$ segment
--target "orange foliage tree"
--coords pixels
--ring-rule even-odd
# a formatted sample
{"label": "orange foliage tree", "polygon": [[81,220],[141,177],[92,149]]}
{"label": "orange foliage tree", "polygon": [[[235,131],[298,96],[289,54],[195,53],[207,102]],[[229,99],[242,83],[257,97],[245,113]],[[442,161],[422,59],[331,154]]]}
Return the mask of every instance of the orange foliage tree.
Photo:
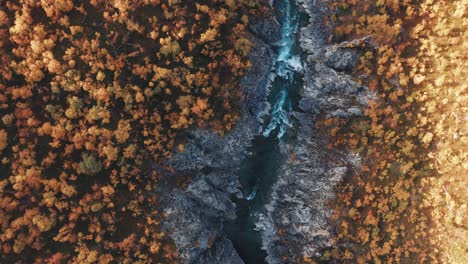
{"label": "orange foliage tree", "polygon": [[461,52],[463,39],[462,20],[466,5],[463,1],[395,1],[391,0],[365,1],[338,0],[331,3],[331,8],[336,11],[332,18],[335,25],[334,36],[338,41],[371,35],[375,46],[364,53],[354,73],[357,81],[367,86],[378,96],[378,100],[370,102],[364,117],[347,120],[333,119],[321,120],[316,126],[322,131],[331,131],[330,147],[346,147],[358,152],[363,158],[362,169],[343,181],[338,189],[336,200],[331,203],[334,213],[331,220],[336,224],[336,243],[330,248],[321,250],[322,256],[318,261],[364,263],[466,263],[466,239],[448,243],[447,234],[467,234],[459,225],[466,227],[466,221],[461,220],[460,215],[466,212],[466,204],[461,197],[466,197],[460,186],[466,186],[466,166],[462,165],[467,158],[460,150],[460,145],[454,141],[453,134],[466,141],[466,132],[462,132],[461,116],[467,112],[460,109],[456,110],[450,106],[468,102],[464,91],[462,68],[454,64],[466,62],[466,53]]}
{"label": "orange foliage tree", "polygon": [[221,134],[236,122],[240,91],[237,82],[250,65],[247,57],[249,44],[245,31],[247,16],[260,14],[265,7],[258,1],[196,1],[164,0],[130,1],[114,0],[64,1],[42,0],[38,1],[2,1],[0,12],[0,263],[138,263],[175,262],[178,255],[159,227],[164,218],[157,210],[158,197],[154,191],[159,181],[157,173],[146,171],[148,162],[161,162],[173,152],[175,138],[182,130],[192,126],[213,128]]}

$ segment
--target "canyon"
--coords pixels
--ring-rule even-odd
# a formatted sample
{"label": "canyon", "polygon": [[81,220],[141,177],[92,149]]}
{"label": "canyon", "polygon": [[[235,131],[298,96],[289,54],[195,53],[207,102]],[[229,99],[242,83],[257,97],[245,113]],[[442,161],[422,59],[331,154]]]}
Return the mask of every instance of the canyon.
{"label": "canyon", "polygon": [[[189,139],[183,152],[177,153],[166,163],[176,171],[167,173],[178,175],[189,175],[193,179],[185,189],[161,186],[159,192],[163,194],[162,205],[167,218],[164,229],[172,238],[179,252],[180,259],[185,263],[296,263],[304,257],[315,257],[318,248],[330,246],[333,231],[327,221],[331,211],[325,203],[334,196],[334,187],[352,170],[359,170],[360,160],[359,155],[343,150],[331,150],[326,148],[325,139],[317,135],[314,120],[321,115],[347,118],[362,114],[362,108],[373,96],[366,88],[355,83],[349,74],[357,62],[361,52],[353,43],[328,43],[328,29],[325,24],[329,12],[323,2],[307,0],[279,0],[271,2],[277,13],[267,18],[251,22],[249,38],[254,45],[249,57],[253,65],[241,82],[241,87],[245,95],[240,118],[235,128],[224,136],[204,130],[189,131]],[[367,45],[368,39],[364,38],[353,42]]]}

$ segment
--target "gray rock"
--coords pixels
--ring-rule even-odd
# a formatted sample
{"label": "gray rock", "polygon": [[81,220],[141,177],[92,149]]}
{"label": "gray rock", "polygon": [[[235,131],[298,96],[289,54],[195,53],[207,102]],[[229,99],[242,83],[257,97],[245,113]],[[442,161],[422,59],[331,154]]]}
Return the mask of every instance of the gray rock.
{"label": "gray rock", "polygon": [[209,249],[199,256],[192,262],[195,264],[244,264],[244,263],[239,256],[235,250],[233,250],[233,246],[230,240],[223,237],[215,241],[213,245]]}
{"label": "gray rock", "polygon": [[347,41],[337,44],[326,47],[326,50],[324,56],[324,62],[327,66],[332,68],[338,71],[345,71],[349,73],[353,70],[357,63],[362,53],[362,48],[367,47],[372,47],[373,45],[371,39],[372,38],[368,36],[362,38],[351,41]]}
{"label": "gray rock", "polygon": [[[212,209],[212,210],[221,214],[229,216],[231,219],[235,214],[235,205],[231,201],[225,192],[220,191],[220,189],[217,189],[212,185],[207,182],[206,177],[203,177],[199,179],[192,182],[189,186],[187,190],[189,193],[193,195],[195,199],[205,206]],[[235,179],[230,179],[230,181],[235,181]]]}
{"label": "gray rock", "polygon": [[183,263],[191,263],[193,259],[209,249],[209,241],[216,240],[220,228],[222,227],[217,218],[215,211],[210,209],[208,211],[200,210],[204,206],[181,190],[174,190],[168,195],[163,196],[164,211],[167,216],[164,226],[165,230],[173,239],[179,251],[179,256]]}
{"label": "gray rock", "polygon": [[323,1],[299,0],[297,1],[302,7],[304,11],[308,14],[309,18],[309,24],[301,29],[301,48],[306,52],[313,54],[316,50],[321,49],[326,45],[329,29],[325,26],[324,22],[329,12],[326,7],[323,3]]}
{"label": "gray rock", "polygon": [[281,38],[281,26],[275,16],[268,17],[270,18],[252,21],[249,26],[249,28],[252,32],[266,43],[270,45],[276,45],[280,44]]}
{"label": "gray rock", "polygon": [[346,119],[349,118],[350,114],[341,109],[336,109],[338,110],[333,111],[325,116],[328,118],[333,117],[335,117]]}
{"label": "gray rock", "polygon": [[349,49],[337,48],[335,45],[334,47],[328,48],[325,54],[324,62],[327,66],[332,68],[338,71],[345,71],[350,72],[355,66],[360,56],[360,51],[356,49]]}
{"label": "gray rock", "polygon": [[361,109],[357,107],[352,107],[348,109],[347,112],[352,115],[359,116],[361,116],[363,113]]}

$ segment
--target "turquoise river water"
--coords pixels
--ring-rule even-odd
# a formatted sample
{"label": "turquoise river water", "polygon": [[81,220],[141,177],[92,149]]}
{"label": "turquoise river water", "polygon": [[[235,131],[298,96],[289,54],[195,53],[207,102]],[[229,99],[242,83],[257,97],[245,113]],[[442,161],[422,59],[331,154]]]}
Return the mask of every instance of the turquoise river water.
{"label": "turquoise river water", "polygon": [[231,241],[241,257],[246,264],[258,264],[265,263],[266,252],[261,249],[261,240],[260,233],[254,230],[257,215],[268,201],[268,197],[271,187],[276,179],[278,171],[285,158],[280,151],[280,144],[290,141],[294,134],[294,125],[296,121],[291,117],[291,113],[296,107],[299,97],[298,92],[302,84],[302,66],[301,51],[298,41],[298,30],[304,19],[295,0],[275,0],[273,4],[278,19],[281,25],[281,41],[279,46],[273,48],[276,54],[274,73],[275,77],[270,90],[269,100],[272,106],[269,117],[262,134],[254,139],[251,150],[252,155],[243,162],[239,178],[242,185],[242,191],[245,198],[235,200],[237,207],[237,220],[225,223],[225,231]]}

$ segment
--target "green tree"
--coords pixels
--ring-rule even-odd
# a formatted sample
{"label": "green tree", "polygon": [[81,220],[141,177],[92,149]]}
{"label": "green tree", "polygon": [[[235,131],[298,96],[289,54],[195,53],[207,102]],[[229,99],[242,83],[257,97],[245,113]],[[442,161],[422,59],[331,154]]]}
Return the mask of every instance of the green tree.
{"label": "green tree", "polygon": [[102,166],[99,160],[98,160],[92,155],[87,154],[83,154],[82,157],[82,162],[80,162],[79,167],[80,171],[85,174],[92,175],[100,172],[102,168]]}

